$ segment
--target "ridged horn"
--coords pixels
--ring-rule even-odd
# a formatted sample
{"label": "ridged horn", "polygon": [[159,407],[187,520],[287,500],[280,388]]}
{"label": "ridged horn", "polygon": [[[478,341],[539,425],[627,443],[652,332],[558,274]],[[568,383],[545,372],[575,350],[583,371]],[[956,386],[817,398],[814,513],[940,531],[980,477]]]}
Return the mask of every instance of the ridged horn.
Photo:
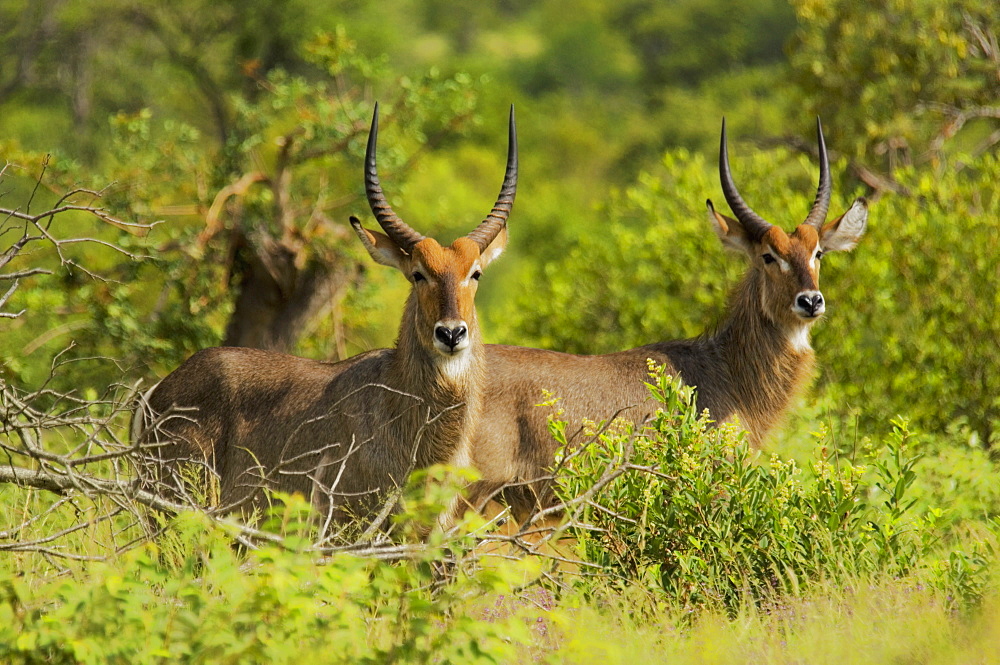
{"label": "ridged horn", "polygon": [[726,201],[737,219],[754,240],[759,240],[767,231],[771,225],[751,209],[743,200],[732,178],[728,157],[726,123],[723,117],[720,147],[720,156],[719,160],[720,178],[722,187]]}
{"label": "ridged horn", "polygon": [[819,147],[820,173],[817,193],[811,209],[804,223],[811,225],[817,228],[821,228],[825,221],[828,213],[832,189],[827,152],[820,119],[817,116],[817,138]]}
{"label": "ridged horn", "polygon": [[424,239],[423,235],[419,234],[396,215],[389,204],[382,190],[377,172],[376,161],[376,152],[378,129],[379,110],[376,102],[366,150],[365,165],[365,184],[367,198],[371,209],[379,224],[388,236],[404,251],[409,252],[416,243]]}
{"label": "ridged horn", "polygon": [[490,213],[467,237],[476,242],[481,251],[485,251],[505,226],[513,205],[516,193],[518,161],[517,142],[514,106],[511,104],[509,123],[509,138],[507,163],[504,181],[497,200]]}

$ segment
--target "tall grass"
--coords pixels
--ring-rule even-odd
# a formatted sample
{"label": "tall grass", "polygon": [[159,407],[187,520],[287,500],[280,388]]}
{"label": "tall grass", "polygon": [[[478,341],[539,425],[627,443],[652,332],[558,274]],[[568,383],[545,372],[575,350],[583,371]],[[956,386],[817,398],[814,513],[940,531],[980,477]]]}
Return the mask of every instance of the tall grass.
{"label": "tall grass", "polygon": [[808,594],[784,596],[781,601],[766,607],[747,605],[734,615],[701,611],[696,617],[678,616],[676,607],[666,603],[647,613],[633,614],[634,605],[617,599],[580,607],[562,618],[558,648],[549,655],[549,663],[599,663],[603,665],[645,663],[714,665],[745,664],[764,665],[883,665],[893,663],[945,665],[1000,662],[1000,598],[992,594],[980,608],[969,613],[956,612],[946,594],[930,587],[882,576],[848,584],[814,587]]}

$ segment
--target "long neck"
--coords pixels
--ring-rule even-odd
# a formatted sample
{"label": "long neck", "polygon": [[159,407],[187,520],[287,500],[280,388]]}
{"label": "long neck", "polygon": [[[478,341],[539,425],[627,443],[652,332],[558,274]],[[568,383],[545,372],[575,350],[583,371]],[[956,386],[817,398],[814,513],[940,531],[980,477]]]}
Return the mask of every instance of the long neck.
{"label": "long neck", "polygon": [[727,402],[736,412],[755,443],[759,443],[770,429],[780,421],[794,397],[805,385],[812,373],[814,355],[809,343],[807,323],[793,329],[774,321],[764,310],[762,274],[752,267],[731,294],[726,317],[715,334],[706,340],[722,367],[721,383],[716,389],[726,392],[725,398],[711,401]]}
{"label": "long neck", "polygon": [[468,438],[474,418],[479,412],[482,399],[481,392],[484,381],[485,350],[475,315],[468,322],[470,345],[458,358],[444,358],[435,349],[428,349],[422,344],[416,331],[417,311],[416,298],[411,294],[406,304],[395,351],[391,364],[391,376],[387,378],[392,387],[412,397],[403,397],[412,404],[413,396],[422,401],[417,409],[409,409],[411,423],[405,428],[419,434],[421,442],[418,458],[419,464],[449,463],[460,465],[466,463]]}

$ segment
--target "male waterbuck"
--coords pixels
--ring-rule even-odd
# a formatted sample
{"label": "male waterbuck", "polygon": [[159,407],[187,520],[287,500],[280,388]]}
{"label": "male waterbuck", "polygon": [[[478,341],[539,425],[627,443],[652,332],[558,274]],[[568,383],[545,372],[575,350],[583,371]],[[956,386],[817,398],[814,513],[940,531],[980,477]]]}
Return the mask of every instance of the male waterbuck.
{"label": "male waterbuck", "polygon": [[749,270],[730,294],[727,313],[715,331],[694,339],[668,341],[601,356],[582,356],[502,345],[487,345],[487,387],[492,406],[479,423],[473,441],[473,462],[484,477],[468,498],[475,507],[504,483],[518,483],[523,491],[506,490],[505,496],[519,519],[538,501],[545,505],[551,498],[545,482],[529,482],[545,476],[553,463],[556,444],[547,429],[548,408],[537,406],[544,388],[562,399],[559,403],[573,431],[583,418],[606,419],[618,414],[639,423],[655,409],[643,384],[650,358],[697,389],[697,407],[708,410],[717,423],[737,418],[755,445],[774,427],[811,374],[813,358],[808,329],[825,311],[825,301],[818,287],[820,259],[827,252],[852,250],[866,229],[867,202],[859,197],[843,215],[826,223],[831,191],[828,159],[821,126],[817,120],[820,166],[818,191],[806,220],[790,234],[764,220],[745,203],[733,181],[728,160],[726,130],[723,121],[719,163],[722,189],[736,219],[722,215],[707,201],[711,226],[726,247],[744,252],[750,259]]}
{"label": "male waterbuck", "polygon": [[507,241],[506,223],[516,194],[517,150],[514,114],[511,108],[506,172],[500,194],[491,212],[473,231],[446,247],[412,229],[395,214],[382,191],[376,168],[378,109],[376,105],[367,146],[365,178],[368,203],[384,234],[366,229],[352,216],[351,225],[374,261],[400,270],[412,284],[405,306],[395,349],[373,350],[334,364],[249,348],[211,348],[196,353],[146,394],[133,422],[133,438],[163,443],[155,449],[161,461],[159,481],[175,494],[186,490],[175,471],[183,460],[209,467],[219,478],[219,504],[229,511],[261,506],[262,487],[309,496],[329,524],[346,522],[351,516],[372,516],[385,497],[404,482],[411,470],[441,463],[462,466],[470,465],[469,436],[483,400],[484,354],[474,303],[480,274],[503,250]]}

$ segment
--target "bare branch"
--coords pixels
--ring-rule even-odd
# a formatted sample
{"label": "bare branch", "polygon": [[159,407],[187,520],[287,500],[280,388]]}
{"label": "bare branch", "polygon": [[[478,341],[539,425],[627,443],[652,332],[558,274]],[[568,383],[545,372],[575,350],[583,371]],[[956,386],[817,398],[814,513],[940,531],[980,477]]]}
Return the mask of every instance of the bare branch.
{"label": "bare branch", "polygon": [[51,275],[52,271],[40,268],[30,268],[32,269],[27,269],[13,273],[4,274],[0,274],[0,280],[8,281],[11,280],[18,280],[27,277],[37,275]]}
{"label": "bare branch", "polygon": [[945,116],[946,120],[945,124],[931,142],[928,149],[933,153],[940,153],[943,149],[946,142],[957,134],[971,120],[982,118],[1000,119],[1000,106],[976,106],[965,108],[934,102],[928,102],[917,107],[917,113],[933,112]]}
{"label": "bare branch", "polygon": [[48,167],[50,159],[50,155],[47,154],[43,159],[41,172],[38,175],[31,193],[28,198],[26,206],[26,210],[30,210],[31,205],[44,178],[44,175]]}

